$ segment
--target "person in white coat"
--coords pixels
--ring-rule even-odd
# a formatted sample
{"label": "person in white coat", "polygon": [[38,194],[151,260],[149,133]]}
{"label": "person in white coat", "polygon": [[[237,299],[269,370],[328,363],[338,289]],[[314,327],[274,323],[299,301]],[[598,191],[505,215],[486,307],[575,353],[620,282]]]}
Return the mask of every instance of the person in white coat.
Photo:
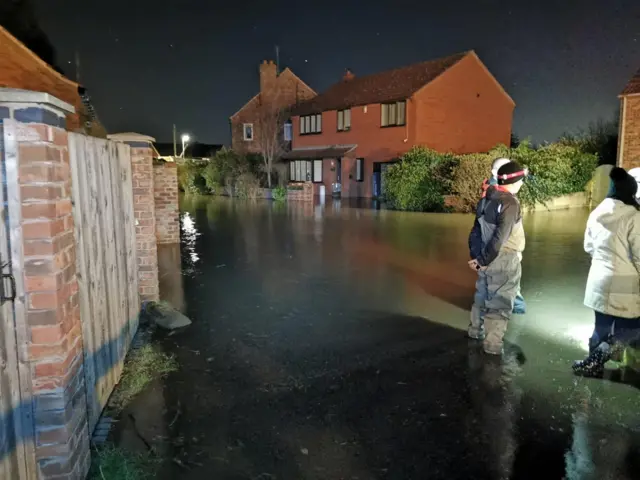
{"label": "person in white coat", "polygon": [[587,358],[574,364],[573,369],[576,374],[587,376],[601,376],[604,372],[604,364],[617,352],[629,344],[634,345],[640,340],[640,206],[636,197],[638,186],[636,180],[623,169],[616,167],[610,172],[611,186],[608,196],[599,204],[589,217],[584,238],[584,248],[592,259],[586,287],[584,304],[595,311],[595,328],[589,343],[590,352]]}

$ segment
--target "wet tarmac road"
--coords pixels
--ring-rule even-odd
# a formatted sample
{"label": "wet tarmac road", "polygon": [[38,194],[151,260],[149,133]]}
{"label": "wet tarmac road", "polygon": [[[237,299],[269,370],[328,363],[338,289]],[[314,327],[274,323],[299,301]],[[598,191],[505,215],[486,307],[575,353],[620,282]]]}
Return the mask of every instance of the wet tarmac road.
{"label": "wet tarmac road", "polygon": [[581,303],[588,264],[580,250],[586,212],[538,214],[527,219],[528,248],[525,253],[523,291],[529,305],[528,315],[513,320],[508,335],[511,345],[503,363],[485,356],[464,334],[474,279],[466,267],[466,238],[470,224],[469,217],[404,214],[338,206],[246,204],[216,199],[183,199],[182,276],[176,274],[177,256],[164,261],[163,293],[174,303],[181,304],[195,323],[186,331],[163,340],[166,348],[177,355],[182,369],[165,383],[166,422],[172,438],[172,456],[180,461],[167,463],[162,478],[201,479],[623,479],[640,478],[640,399],[634,384],[572,378],[568,368],[572,359],[582,357],[592,319]]}

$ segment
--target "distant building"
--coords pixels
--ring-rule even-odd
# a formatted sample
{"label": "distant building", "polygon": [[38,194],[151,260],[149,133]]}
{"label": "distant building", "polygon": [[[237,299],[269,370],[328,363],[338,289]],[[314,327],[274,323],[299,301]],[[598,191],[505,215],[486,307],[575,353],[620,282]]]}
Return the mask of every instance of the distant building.
{"label": "distant building", "polygon": [[326,193],[338,190],[344,197],[374,197],[380,195],[382,171],[414,146],[424,146],[442,152],[466,153],[487,151],[499,144],[509,145],[512,131],[512,119],[515,103],[492,75],[474,52],[470,51],[440,59],[360,77],[347,70],[342,80],[323,93],[296,107],[292,110],[293,132],[292,150],[284,156],[290,161],[290,177],[295,181],[309,180],[317,184],[324,184]]}
{"label": "distant building", "polygon": [[620,95],[620,123],[618,151],[618,165],[626,169],[640,167],[640,69],[628,83]]}
{"label": "distant building", "polygon": [[[222,145],[216,144],[207,144],[196,142],[187,144],[183,158],[187,159],[208,160],[212,158],[222,147]],[[175,150],[178,156],[174,156],[174,143],[155,143],[154,146],[158,158],[168,161],[179,161],[183,159],[179,157],[181,153],[182,147],[181,143],[177,144]]]}
{"label": "distant building", "polygon": [[[278,72],[278,66],[272,61],[264,61],[259,67],[260,85],[260,91],[230,118],[232,138],[232,148],[239,152],[260,153],[260,134],[263,106],[278,109],[286,109],[315,96],[317,93],[292,72],[289,68],[285,68],[282,72]],[[291,136],[284,124],[284,120],[281,119],[282,142],[290,142]]]}
{"label": "distant building", "polygon": [[72,105],[76,109],[75,113],[67,115],[66,129],[70,131],[78,131],[95,136],[106,137],[106,131],[99,121],[94,111],[87,92],[84,87],[64,76],[43,60],[5,29],[0,26],[0,47],[2,51],[0,55],[0,87],[21,89],[48,93]]}

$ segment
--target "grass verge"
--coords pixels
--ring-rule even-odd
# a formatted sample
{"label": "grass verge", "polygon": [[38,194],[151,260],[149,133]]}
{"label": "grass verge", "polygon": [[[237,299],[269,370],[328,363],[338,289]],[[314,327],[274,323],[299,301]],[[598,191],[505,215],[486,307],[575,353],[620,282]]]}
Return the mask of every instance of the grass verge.
{"label": "grass verge", "polygon": [[145,480],[154,478],[161,462],[159,458],[150,453],[135,453],[126,451],[112,445],[106,445],[97,448],[93,453],[91,467],[88,480]]}
{"label": "grass verge", "polygon": [[116,413],[120,413],[131,401],[134,397],[144,390],[147,385],[157,378],[162,377],[178,369],[178,364],[174,357],[161,351],[158,346],[151,344],[147,344],[130,352],[125,361],[124,368],[121,380],[115,389],[111,397],[109,404],[109,408]]}

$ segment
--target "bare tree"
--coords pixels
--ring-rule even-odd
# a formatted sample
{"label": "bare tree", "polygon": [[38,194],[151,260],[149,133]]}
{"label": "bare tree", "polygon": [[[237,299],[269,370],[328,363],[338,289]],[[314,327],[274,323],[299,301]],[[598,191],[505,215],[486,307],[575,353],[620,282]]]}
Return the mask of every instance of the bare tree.
{"label": "bare tree", "polygon": [[263,167],[267,177],[267,184],[268,188],[272,188],[272,174],[274,169],[274,165],[282,156],[285,151],[287,143],[284,138],[284,124],[288,117],[288,113],[287,109],[281,108],[277,95],[275,98],[262,98],[258,110],[254,133],[263,162]]}

